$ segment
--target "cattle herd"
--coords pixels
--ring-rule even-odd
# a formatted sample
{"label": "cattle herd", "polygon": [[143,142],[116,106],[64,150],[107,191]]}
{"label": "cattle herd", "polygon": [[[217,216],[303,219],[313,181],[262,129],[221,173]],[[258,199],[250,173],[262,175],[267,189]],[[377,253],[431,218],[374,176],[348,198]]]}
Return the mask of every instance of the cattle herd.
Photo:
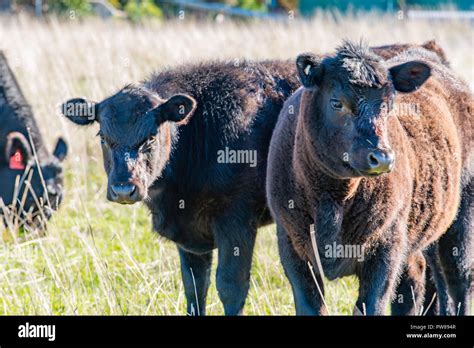
{"label": "cattle herd", "polygon": [[[77,97],[63,103],[61,114],[75,125],[97,127],[107,180],[107,200],[121,204],[145,203],[151,213],[153,230],[175,243],[179,253],[188,314],[204,315],[214,248],[218,250],[216,285],[226,315],[241,314],[248,293],[253,251],[258,228],[275,222],[281,263],[292,288],[297,315],[318,315],[328,313],[324,297],[324,280],[356,275],[360,285],[354,314],[384,315],[390,303],[392,315],[465,315],[469,314],[474,216],[474,139],[473,96],[466,84],[452,72],[447,55],[436,42],[370,47],[363,43],[344,41],[334,52],[322,55],[303,53],[294,60],[240,61],[214,61],[183,65],[155,73],[143,82],[128,85],[100,102]],[[7,227],[15,216],[16,227],[45,229],[52,212],[58,209],[63,196],[62,160],[67,156],[67,143],[60,138],[52,155],[46,149],[32,111],[3,55],[0,51],[0,216]]]}

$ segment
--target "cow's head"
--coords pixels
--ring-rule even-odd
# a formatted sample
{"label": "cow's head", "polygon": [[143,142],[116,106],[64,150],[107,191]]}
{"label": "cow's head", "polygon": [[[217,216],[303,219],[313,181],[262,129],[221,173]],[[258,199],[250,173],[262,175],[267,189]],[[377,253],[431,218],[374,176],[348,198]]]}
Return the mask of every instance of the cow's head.
{"label": "cow's head", "polygon": [[375,176],[391,171],[396,158],[388,139],[388,116],[393,106],[397,92],[412,93],[426,81],[431,73],[430,67],[421,61],[411,61],[395,66],[389,67],[365,45],[345,42],[334,56],[322,59],[312,54],[303,54],[298,56],[296,64],[300,78],[306,90],[302,100],[301,111],[305,128],[309,132],[319,162],[328,172],[337,177]]}
{"label": "cow's head", "polygon": [[23,133],[14,131],[7,134],[4,153],[0,157],[4,163],[0,163],[0,196],[6,206],[15,207],[22,220],[26,219],[28,224],[30,219],[36,220],[43,217],[49,218],[51,214],[51,209],[57,209],[62,200],[63,190],[63,176],[61,163],[67,154],[67,144],[62,138],[58,139],[53,155],[49,155],[44,149],[38,149],[36,159],[30,143]]}
{"label": "cow's head", "polygon": [[63,104],[63,114],[73,122],[79,125],[89,125],[95,122],[99,124],[100,129],[98,133],[103,153],[104,167],[108,177],[107,198],[111,201],[123,204],[132,204],[146,198],[149,186],[159,177],[170,156],[172,130],[169,123],[180,125],[186,123],[196,108],[196,101],[188,95],[175,95],[166,100],[162,99],[150,90],[140,87],[127,86],[112,96],[100,102],[91,102],[81,98],[72,99]]}

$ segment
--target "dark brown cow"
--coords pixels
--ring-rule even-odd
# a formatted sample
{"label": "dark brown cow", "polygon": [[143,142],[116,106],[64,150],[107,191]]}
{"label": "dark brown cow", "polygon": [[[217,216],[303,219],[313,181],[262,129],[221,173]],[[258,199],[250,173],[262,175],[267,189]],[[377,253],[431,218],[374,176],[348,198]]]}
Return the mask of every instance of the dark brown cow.
{"label": "dark brown cow", "polygon": [[[303,85],[284,105],[272,138],[269,153],[267,175],[267,199],[277,225],[281,261],[292,286],[297,314],[320,314],[327,311],[308,265],[314,265],[315,276],[323,293],[319,263],[329,280],[354,273],[360,279],[360,289],[355,311],[371,315],[383,313],[400,276],[402,288],[410,284],[420,285],[415,292],[420,294],[413,305],[419,308],[422,298],[425,263],[421,252],[450,229],[455,237],[451,242],[460,249],[458,256],[463,262],[453,263],[448,276],[458,280],[470,277],[466,271],[469,258],[469,236],[472,229],[473,146],[472,97],[465,85],[458,80],[435,54],[424,48],[409,48],[385,62],[364,45],[345,42],[334,55],[323,59],[310,54],[300,55],[297,60],[298,71]],[[460,285],[451,292],[462,307],[461,312],[468,311],[465,281],[457,281]],[[314,223],[315,238],[312,242],[309,226]],[[463,243],[455,244],[456,239],[462,237]],[[409,267],[404,268],[407,258]]]}
{"label": "dark brown cow", "polygon": [[449,66],[449,62],[443,49],[438,45],[436,41],[432,40],[426,42],[421,45],[413,44],[396,44],[380,46],[376,47],[371,47],[372,51],[384,59],[390,59],[397,55],[402,53],[407,50],[415,48],[423,48],[427,50],[435,53],[437,57],[435,60],[439,59],[444,65]]}

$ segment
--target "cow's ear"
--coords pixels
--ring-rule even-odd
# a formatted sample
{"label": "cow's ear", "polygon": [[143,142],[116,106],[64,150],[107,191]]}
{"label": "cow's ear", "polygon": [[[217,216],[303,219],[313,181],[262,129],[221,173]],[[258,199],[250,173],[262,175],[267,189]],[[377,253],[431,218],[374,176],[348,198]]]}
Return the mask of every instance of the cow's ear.
{"label": "cow's ear", "polygon": [[61,109],[62,114],[66,117],[71,121],[79,125],[89,125],[95,121],[99,121],[98,114],[99,105],[98,103],[81,98],[74,98],[69,100],[62,104]]}
{"label": "cow's ear", "polygon": [[439,46],[437,42],[433,39],[422,44],[422,47],[435,53],[439,56],[441,60],[444,64],[449,65],[449,63],[447,60],[446,54],[444,50],[441,46]]}
{"label": "cow's ear", "polygon": [[431,73],[431,68],[425,63],[418,61],[410,61],[408,62],[394,66],[389,69],[393,84],[396,90],[405,93],[409,93],[414,91],[424,84],[425,81],[430,77]]}
{"label": "cow's ear", "polygon": [[68,146],[64,139],[61,136],[57,141],[55,149],[53,153],[53,156],[57,158],[60,162],[64,160],[64,159],[67,155],[68,151]]}
{"label": "cow's ear", "polygon": [[322,62],[322,57],[315,55],[311,53],[303,53],[298,56],[296,60],[296,64],[299,77],[304,87],[309,88],[319,87],[321,83],[324,69]]}
{"label": "cow's ear", "polygon": [[151,111],[156,118],[157,124],[160,124],[164,122],[169,121],[174,122],[180,125],[187,123],[194,112],[196,108],[197,104],[196,100],[192,97],[188,95],[179,94],[173,96],[152,110]]}
{"label": "cow's ear", "polygon": [[10,132],[7,136],[5,151],[5,155],[9,165],[10,169],[19,170],[25,169],[27,163],[32,156],[31,148],[29,142],[23,134],[19,132]]}

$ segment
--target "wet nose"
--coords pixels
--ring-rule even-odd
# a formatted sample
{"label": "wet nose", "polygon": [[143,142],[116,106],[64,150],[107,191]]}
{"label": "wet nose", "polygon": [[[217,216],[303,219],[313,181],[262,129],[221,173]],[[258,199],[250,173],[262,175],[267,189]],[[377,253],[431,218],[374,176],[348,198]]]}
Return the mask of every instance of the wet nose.
{"label": "wet nose", "polygon": [[395,157],[393,151],[387,150],[375,149],[377,150],[372,151],[368,154],[367,158],[369,169],[369,174],[380,174],[390,172],[393,168]]}
{"label": "wet nose", "polygon": [[112,201],[119,203],[123,203],[123,204],[136,202],[136,199],[134,199],[135,195],[137,189],[136,186],[130,183],[116,183],[118,184],[113,184],[110,189]]}

